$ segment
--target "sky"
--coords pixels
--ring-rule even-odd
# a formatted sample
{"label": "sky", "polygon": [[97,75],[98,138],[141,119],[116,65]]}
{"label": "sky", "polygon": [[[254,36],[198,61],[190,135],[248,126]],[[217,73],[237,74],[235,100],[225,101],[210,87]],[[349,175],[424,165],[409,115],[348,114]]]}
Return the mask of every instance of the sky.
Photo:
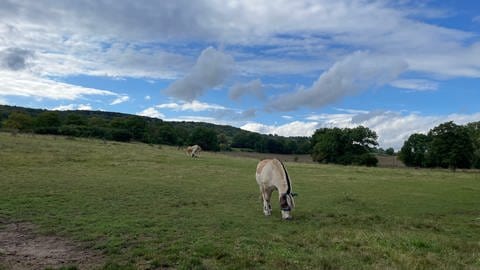
{"label": "sky", "polygon": [[154,117],[169,121],[199,121],[232,126],[255,132],[285,136],[310,136],[319,128],[366,126],[377,133],[380,147],[399,149],[412,133],[427,133],[431,128],[448,121],[463,124],[480,120],[480,1],[461,0],[415,1],[277,0],[243,0],[111,1],[102,0],[50,1],[0,0],[0,104],[59,110],[101,110]]}

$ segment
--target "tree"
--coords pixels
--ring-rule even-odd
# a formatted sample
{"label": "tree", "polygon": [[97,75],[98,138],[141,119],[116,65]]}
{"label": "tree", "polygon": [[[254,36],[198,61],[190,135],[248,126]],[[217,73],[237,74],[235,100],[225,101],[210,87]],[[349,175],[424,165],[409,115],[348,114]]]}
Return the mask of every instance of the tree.
{"label": "tree", "polygon": [[376,165],[376,159],[372,152],[374,146],[379,144],[376,142],[377,136],[375,132],[363,126],[360,126],[352,129],[350,128],[339,129],[341,128],[324,128],[316,130],[316,131],[312,137],[312,143],[313,147],[312,154],[313,161],[328,163],[348,164],[369,165]]}
{"label": "tree", "polygon": [[46,111],[41,113],[36,117],[35,122],[35,131],[36,133],[45,134],[58,134],[58,130],[61,125],[61,120],[59,115],[58,112],[54,111]]}
{"label": "tree", "polygon": [[389,149],[388,147],[385,151],[385,153],[386,155],[390,155],[391,156],[395,154],[395,150],[391,147]]}
{"label": "tree", "polygon": [[407,166],[426,167],[427,163],[426,157],[430,139],[427,135],[421,134],[416,133],[411,135],[404,143],[399,153],[399,159]]}
{"label": "tree", "polygon": [[87,122],[85,117],[81,115],[73,113],[69,114],[68,115],[65,122],[66,125],[78,125],[83,126],[87,124]]}
{"label": "tree", "polygon": [[50,111],[46,111],[39,114],[36,119],[36,126],[39,127],[52,127],[57,128],[61,125],[61,121],[58,112]]}
{"label": "tree", "polygon": [[337,128],[329,129],[331,128],[323,128],[316,130],[312,138],[313,151],[312,152],[312,157],[314,161],[328,163],[339,163],[339,158],[344,155],[344,147],[346,144],[345,137],[341,129]]}
{"label": "tree", "polygon": [[202,147],[201,148],[205,150],[218,151],[219,149],[217,135],[217,133],[212,129],[202,127],[198,127],[193,130],[193,131],[190,138],[190,144],[197,144]]}
{"label": "tree", "polygon": [[452,121],[441,124],[431,130],[430,129],[428,136],[431,137],[430,152],[430,161],[431,165],[454,169],[458,168],[470,168],[472,164],[473,153],[474,153],[473,143],[467,128],[468,127],[456,125]]}
{"label": "tree", "polygon": [[17,131],[23,131],[31,129],[33,124],[33,120],[31,116],[23,112],[12,112],[5,121],[3,125],[6,129],[7,128]]}
{"label": "tree", "polygon": [[227,136],[223,133],[222,133],[217,136],[217,139],[220,151],[230,151],[231,149],[229,145],[229,142]]}
{"label": "tree", "polygon": [[137,116],[130,116],[125,119],[126,129],[131,133],[134,140],[141,141],[143,140],[144,135],[147,125],[147,123],[145,119],[141,117]]}
{"label": "tree", "polygon": [[480,121],[476,122],[473,122],[466,125],[467,129],[472,140],[474,151],[472,161],[472,167],[475,168],[480,169]]}

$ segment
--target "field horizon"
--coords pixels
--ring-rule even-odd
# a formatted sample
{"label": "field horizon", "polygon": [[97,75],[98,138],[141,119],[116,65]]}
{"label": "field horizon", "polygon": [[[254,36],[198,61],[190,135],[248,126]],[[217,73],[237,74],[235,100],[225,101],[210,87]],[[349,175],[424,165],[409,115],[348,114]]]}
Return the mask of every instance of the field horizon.
{"label": "field horizon", "polygon": [[[107,269],[386,269],[480,269],[480,175],[478,171],[454,172],[440,169],[372,168],[286,161],[286,166],[292,179],[293,190],[298,193],[292,222],[281,221],[277,200],[272,201],[273,215],[264,218],[255,177],[256,157],[235,156],[218,153],[202,152],[200,158],[192,159],[176,147],[114,142],[90,139],[20,134],[14,136],[0,131],[0,222],[0,234],[11,223],[33,224],[32,231],[35,235],[53,235],[76,243],[83,249],[100,255],[96,268]],[[8,252],[0,250],[0,269],[9,267]],[[80,263],[73,261],[69,267],[83,269]]]}

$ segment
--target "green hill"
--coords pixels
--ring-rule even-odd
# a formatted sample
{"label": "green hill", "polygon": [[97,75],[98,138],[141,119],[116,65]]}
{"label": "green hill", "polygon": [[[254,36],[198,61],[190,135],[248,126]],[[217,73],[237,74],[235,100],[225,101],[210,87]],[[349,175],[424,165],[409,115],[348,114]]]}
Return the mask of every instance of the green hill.
{"label": "green hill", "polygon": [[304,137],[285,137],[274,135],[265,135],[247,131],[235,127],[224,125],[218,125],[200,122],[170,122],[155,118],[113,112],[77,110],[73,111],[53,111],[12,106],[0,105],[0,128],[17,132],[25,132],[41,134],[50,134],[94,138],[119,141],[137,141],[146,143],[182,146],[194,144],[198,144],[206,150],[229,150],[236,148],[266,153],[293,154],[308,154],[310,150],[310,138]]}

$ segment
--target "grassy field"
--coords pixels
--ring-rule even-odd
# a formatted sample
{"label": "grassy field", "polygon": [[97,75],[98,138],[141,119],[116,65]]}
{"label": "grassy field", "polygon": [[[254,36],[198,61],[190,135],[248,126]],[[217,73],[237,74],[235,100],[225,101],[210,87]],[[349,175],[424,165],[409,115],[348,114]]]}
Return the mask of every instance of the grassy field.
{"label": "grassy field", "polygon": [[176,148],[59,137],[0,134],[0,219],[15,222],[28,222],[37,225],[39,234],[53,234],[70,239],[85,248],[104,254],[104,269],[376,269],[480,269],[480,174],[476,173],[428,170],[352,167],[286,162],[294,189],[298,194],[293,222],[281,221],[278,203],[273,204],[274,215],[264,218],[254,175],[257,160],[253,158],[236,157],[203,152],[200,159],[191,159]]}

